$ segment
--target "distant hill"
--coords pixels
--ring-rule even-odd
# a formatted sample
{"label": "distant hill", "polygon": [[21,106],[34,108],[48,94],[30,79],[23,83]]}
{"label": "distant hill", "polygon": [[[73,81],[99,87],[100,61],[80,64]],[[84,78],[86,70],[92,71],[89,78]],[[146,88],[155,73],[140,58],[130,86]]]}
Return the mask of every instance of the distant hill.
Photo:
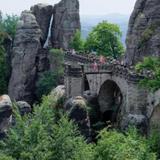
{"label": "distant hill", "polygon": [[92,29],[95,26],[100,22],[102,22],[104,20],[108,21],[108,22],[117,24],[119,25],[123,35],[122,36],[122,41],[125,46],[125,43],[126,35],[127,31],[129,18],[129,15],[113,14],[110,14],[106,15],[81,15],[81,26],[82,36],[85,40],[88,34]]}

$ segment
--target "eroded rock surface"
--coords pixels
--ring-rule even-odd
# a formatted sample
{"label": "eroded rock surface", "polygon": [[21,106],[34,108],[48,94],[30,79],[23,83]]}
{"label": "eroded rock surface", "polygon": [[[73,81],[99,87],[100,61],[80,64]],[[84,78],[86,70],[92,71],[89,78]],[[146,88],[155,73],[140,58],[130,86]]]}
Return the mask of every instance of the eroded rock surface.
{"label": "eroded rock surface", "polygon": [[[13,51],[11,59],[12,63],[12,71],[9,86],[9,94],[11,98],[17,101],[23,100],[31,104],[36,100],[36,92],[37,88],[36,83],[44,72],[49,71],[55,71],[55,69],[51,67],[49,52],[50,47],[56,47],[66,49],[69,45],[70,40],[76,30],[80,28],[79,9],[79,4],[78,0],[63,0],[54,7],[51,5],[38,4],[32,7],[30,11],[26,11],[22,12],[16,34],[13,46]],[[49,33],[52,34],[52,43],[51,41],[51,37],[48,37]],[[47,42],[47,46],[44,47],[45,42]],[[53,22],[51,21],[51,17],[53,17]]]}
{"label": "eroded rock surface", "polygon": [[12,117],[12,104],[10,99],[8,95],[2,95],[4,96],[0,96],[0,138],[4,135],[8,128],[11,123]]}
{"label": "eroded rock surface", "polygon": [[62,0],[61,2],[55,5],[54,10],[54,14],[52,32],[52,42],[54,47],[58,48],[62,48],[66,49],[69,47],[69,43],[71,39],[71,38],[74,34],[77,29],[80,29],[80,24],[79,7],[79,1],[77,0]]}
{"label": "eroded rock surface", "polygon": [[16,101],[23,100],[28,101],[26,102],[32,103],[34,99],[35,95],[34,94],[37,69],[36,63],[38,51],[41,46],[40,43],[41,31],[34,15],[29,11],[23,11],[21,15],[14,42],[12,60],[12,74],[10,79],[9,88],[9,94],[11,98],[11,99],[15,99]]}
{"label": "eroded rock surface", "polygon": [[24,101],[19,101],[15,103],[17,104],[15,105],[17,105],[21,115],[24,116],[26,114],[30,113],[31,111],[31,105]]}
{"label": "eroded rock surface", "polygon": [[139,128],[139,130],[142,134],[146,134],[147,132],[148,126],[149,126],[147,117],[143,115],[134,114],[130,114],[128,115],[123,118],[122,129],[124,130],[128,128],[128,127],[132,127],[135,126],[138,130]]}
{"label": "eroded rock surface", "polygon": [[64,99],[65,97],[65,86],[64,85],[60,85],[58,86],[54,89],[52,90],[50,96],[54,98],[52,99],[56,99],[54,100],[56,101],[60,99]]}
{"label": "eroded rock surface", "polygon": [[39,25],[42,32],[42,42],[44,45],[44,43],[47,38],[48,33],[48,29],[50,24],[51,15],[53,14],[53,7],[52,5],[42,4],[40,3],[31,7],[31,11],[32,11],[36,18],[36,20]]}
{"label": "eroded rock surface", "polygon": [[140,60],[142,60],[144,56],[152,56],[152,55],[156,56],[160,56],[160,4],[159,0],[137,0],[135,7],[130,19],[128,33],[126,41],[127,48],[126,53],[126,63],[130,65],[134,64]]}
{"label": "eroded rock surface", "polygon": [[69,115],[70,119],[71,119],[77,124],[79,128],[81,133],[88,139],[89,138],[91,133],[89,132],[91,132],[90,127],[90,121],[88,113],[87,108],[86,100],[83,98],[79,96],[78,96],[74,98],[71,98],[67,101],[65,105],[65,109],[69,112]]}

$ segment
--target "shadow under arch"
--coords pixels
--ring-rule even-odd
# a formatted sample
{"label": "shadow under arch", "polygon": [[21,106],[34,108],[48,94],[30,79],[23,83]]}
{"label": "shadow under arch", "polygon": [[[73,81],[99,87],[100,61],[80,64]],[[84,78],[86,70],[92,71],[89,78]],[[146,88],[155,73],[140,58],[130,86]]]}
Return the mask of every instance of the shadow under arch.
{"label": "shadow under arch", "polygon": [[84,77],[84,91],[90,90],[89,82],[86,75]]}
{"label": "shadow under arch", "polygon": [[106,80],[102,85],[99,92],[98,99],[99,104],[100,108],[101,115],[102,121],[109,121],[113,123],[115,123],[117,122],[119,118],[119,114],[120,112],[123,99],[122,93],[119,87],[116,82],[115,82],[111,80]]}

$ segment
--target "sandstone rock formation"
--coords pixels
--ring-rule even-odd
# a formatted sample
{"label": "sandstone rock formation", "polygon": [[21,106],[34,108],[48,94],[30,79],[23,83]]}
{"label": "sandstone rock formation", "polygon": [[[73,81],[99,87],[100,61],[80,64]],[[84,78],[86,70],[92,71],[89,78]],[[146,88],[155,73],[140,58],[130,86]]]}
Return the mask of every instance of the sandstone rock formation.
{"label": "sandstone rock formation", "polygon": [[79,1],[77,0],[62,0],[61,2],[56,5],[55,4],[54,10],[54,14],[52,32],[52,42],[54,47],[58,48],[62,48],[67,49],[69,46],[69,42],[77,29],[80,29],[80,24],[79,7]]}
{"label": "sandstone rock formation", "polygon": [[19,24],[15,38],[14,42],[12,60],[12,74],[10,79],[9,88],[9,94],[11,98],[17,100],[15,101],[23,100],[28,101],[26,102],[32,103],[35,95],[34,95],[36,75],[37,70],[36,69],[36,64],[38,51],[41,46],[40,42],[41,32],[41,31],[34,15],[29,11],[26,11],[22,12]]}
{"label": "sandstone rock formation", "polygon": [[[38,4],[32,7],[30,11],[26,11],[22,12],[19,24],[13,45],[12,62],[12,71],[9,86],[9,94],[11,98],[17,100],[15,101],[23,100],[31,104],[35,101],[36,97],[35,92],[36,94],[36,84],[41,74],[52,69],[49,58],[50,58],[49,54],[49,50],[48,46],[44,48],[45,41],[49,38],[51,42],[51,38],[47,35],[52,33],[52,47],[57,47],[65,49],[69,47],[69,41],[75,32],[76,30],[80,28],[79,11],[79,5],[78,0],[63,0],[54,7],[50,5]],[[51,21],[52,17],[53,17],[54,22]]]}
{"label": "sandstone rock formation", "polygon": [[10,99],[9,96],[5,95],[1,96],[0,97],[0,138],[3,137],[3,136],[7,130],[8,128],[11,123],[12,118],[11,114],[12,116],[12,104]]}
{"label": "sandstone rock formation", "polygon": [[31,112],[31,105],[24,101],[19,101],[17,102],[16,103],[17,107],[18,106],[21,116],[25,116],[23,115],[27,114]]}
{"label": "sandstone rock formation", "polygon": [[90,125],[90,121],[88,113],[87,108],[86,100],[83,98],[79,96],[78,96],[74,98],[71,98],[67,101],[65,105],[65,108],[69,113],[70,120],[71,118],[77,125],[78,123],[78,126],[82,135],[84,135],[87,139],[90,138],[91,134]]}
{"label": "sandstone rock formation", "polygon": [[49,25],[50,25],[50,20],[53,13],[53,7],[52,5],[42,4],[38,4],[36,5],[35,5],[31,7],[31,11],[32,11],[36,18],[36,20],[38,24],[39,25],[42,32],[42,44],[44,44],[44,43],[47,38]]}
{"label": "sandstone rock formation", "polygon": [[91,125],[97,123],[99,120],[100,122],[101,117],[100,106],[99,106],[97,93],[93,93],[89,90],[85,91],[84,90],[83,96],[86,100],[88,105],[91,109],[89,117],[90,117],[90,119]]}
{"label": "sandstone rock formation", "polygon": [[58,86],[54,89],[52,90],[50,96],[56,101],[60,100],[65,98],[65,86],[64,85],[60,85]]}
{"label": "sandstone rock formation", "polygon": [[127,50],[126,51],[126,63],[129,65],[134,64],[140,60],[142,60],[144,56],[152,56],[152,55],[156,56],[160,56],[160,9],[160,5],[159,0],[137,0],[135,7],[130,19],[128,33],[126,41]]}
{"label": "sandstone rock formation", "polygon": [[139,130],[142,134],[146,134],[147,132],[148,126],[149,126],[147,117],[143,115],[134,114],[131,114],[127,115],[127,116],[123,118],[123,122],[121,126],[123,130],[127,129],[128,127],[135,126],[138,130],[139,128]]}

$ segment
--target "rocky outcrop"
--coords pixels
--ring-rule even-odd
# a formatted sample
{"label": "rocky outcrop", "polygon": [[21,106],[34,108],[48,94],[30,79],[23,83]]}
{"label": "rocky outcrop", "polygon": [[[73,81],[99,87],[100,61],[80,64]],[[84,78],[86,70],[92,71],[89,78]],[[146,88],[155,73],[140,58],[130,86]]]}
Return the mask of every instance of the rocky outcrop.
{"label": "rocky outcrop", "polygon": [[58,86],[54,89],[52,90],[50,95],[55,101],[62,100],[65,98],[65,86],[64,85],[60,85]]}
{"label": "rocky outcrop", "polygon": [[23,115],[27,114],[31,112],[31,105],[24,101],[19,101],[17,102],[16,103],[16,104],[20,112],[21,116],[25,116]]}
{"label": "rocky outcrop", "polygon": [[31,11],[32,11],[36,18],[36,20],[38,24],[39,25],[42,32],[41,41],[42,39],[42,43],[44,46],[44,43],[47,38],[49,25],[50,25],[50,20],[53,13],[53,7],[52,5],[40,4],[42,3],[35,5],[31,7]]}
{"label": "rocky outcrop", "polygon": [[159,0],[137,0],[135,7],[130,19],[128,33],[126,41],[127,50],[126,51],[126,63],[129,65],[134,64],[139,61],[143,59],[144,56],[152,56],[152,55],[156,56],[160,56],[160,44],[159,46],[160,40],[160,5]]}
{"label": "rocky outcrop", "polygon": [[64,106],[67,111],[68,111],[70,119],[72,119],[78,126],[82,135],[83,135],[88,139],[90,138],[91,134],[90,125],[90,121],[88,113],[87,108],[86,100],[83,98],[79,96],[78,97],[72,98],[71,98],[66,102],[65,106]]}
{"label": "rocky outcrop", "polygon": [[139,130],[142,134],[146,134],[148,130],[149,125],[147,117],[143,115],[134,114],[130,114],[128,115],[123,118],[123,122],[121,126],[123,130],[128,129],[128,127],[132,127],[135,126],[138,130],[139,128]]}
{"label": "rocky outcrop", "polygon": [[93,93],[89,90],[85,91],[84,90],[83,97],[85,98],[87,102],[89,107],[90,107],[90,111],[89,114],[91,125],[97,123],[101,118],[100,106],[99,106],[97,93]]}
{"label": "rocky outcrop", "polygon": [[52,32],[52,42],[54,47],[57,48],[62,48],[66,49],[69,47],[69,43],[71,39],[71,38],[74,34],[77,29],[80,29],[80,24],[79,7],[79,1],[77,0],[62,0],[61,2],[55,5],[54,10],[54,14]]}
{"label": "rocky outcrop", "polygon": [[1,96],[0,97],[0,138],[3,137],[3,136],[7,130],[10,124],[11,124],[12,116],[12,104],[10,99],[9,96],[5,95]]}
{"label": "rocky outcrop", "polygon": [[[50,5],[38,4],[32,7],[30,11],[26,11],[22,12],[21,16],[17,30],[13,46],[12,60],[12,71],[10,80],[9,85],[9,94],[11,98],[17,100],[15,101],[23,100],[31,104],[35,101],[36,97],[36,92],[37,88],[36,83],[44,72],[49,71],[56,71],[52,67],[50,60],[49,51],[50,47],[57,47],[66,49],[69,45],[69,41],[75,32],[76,30],[80,28],[79,11],[79,4],[78,0],[63,0],[54,7]],[[53,23],[51,22],[53,17]],[[58,43],[58,46],[54,45]],[[51,32],[52,34],[52,40],[51,37]]]}
{"label": "rocky outcrop", "polygon": [[36,79],[37,69],[36,67],[38,50],[40,49],[41,45],[40,43],[41,31],[34,15],[29,11],[23,11],[21,15],[14,42],[12,60],[12,74],[10,79],[9,88],[9,94],[11,98],[17,100],[15,101],[23,100],[28,101],[26,102],[32,103],[35,97],[34,93],[35,89],[35,83]]}

